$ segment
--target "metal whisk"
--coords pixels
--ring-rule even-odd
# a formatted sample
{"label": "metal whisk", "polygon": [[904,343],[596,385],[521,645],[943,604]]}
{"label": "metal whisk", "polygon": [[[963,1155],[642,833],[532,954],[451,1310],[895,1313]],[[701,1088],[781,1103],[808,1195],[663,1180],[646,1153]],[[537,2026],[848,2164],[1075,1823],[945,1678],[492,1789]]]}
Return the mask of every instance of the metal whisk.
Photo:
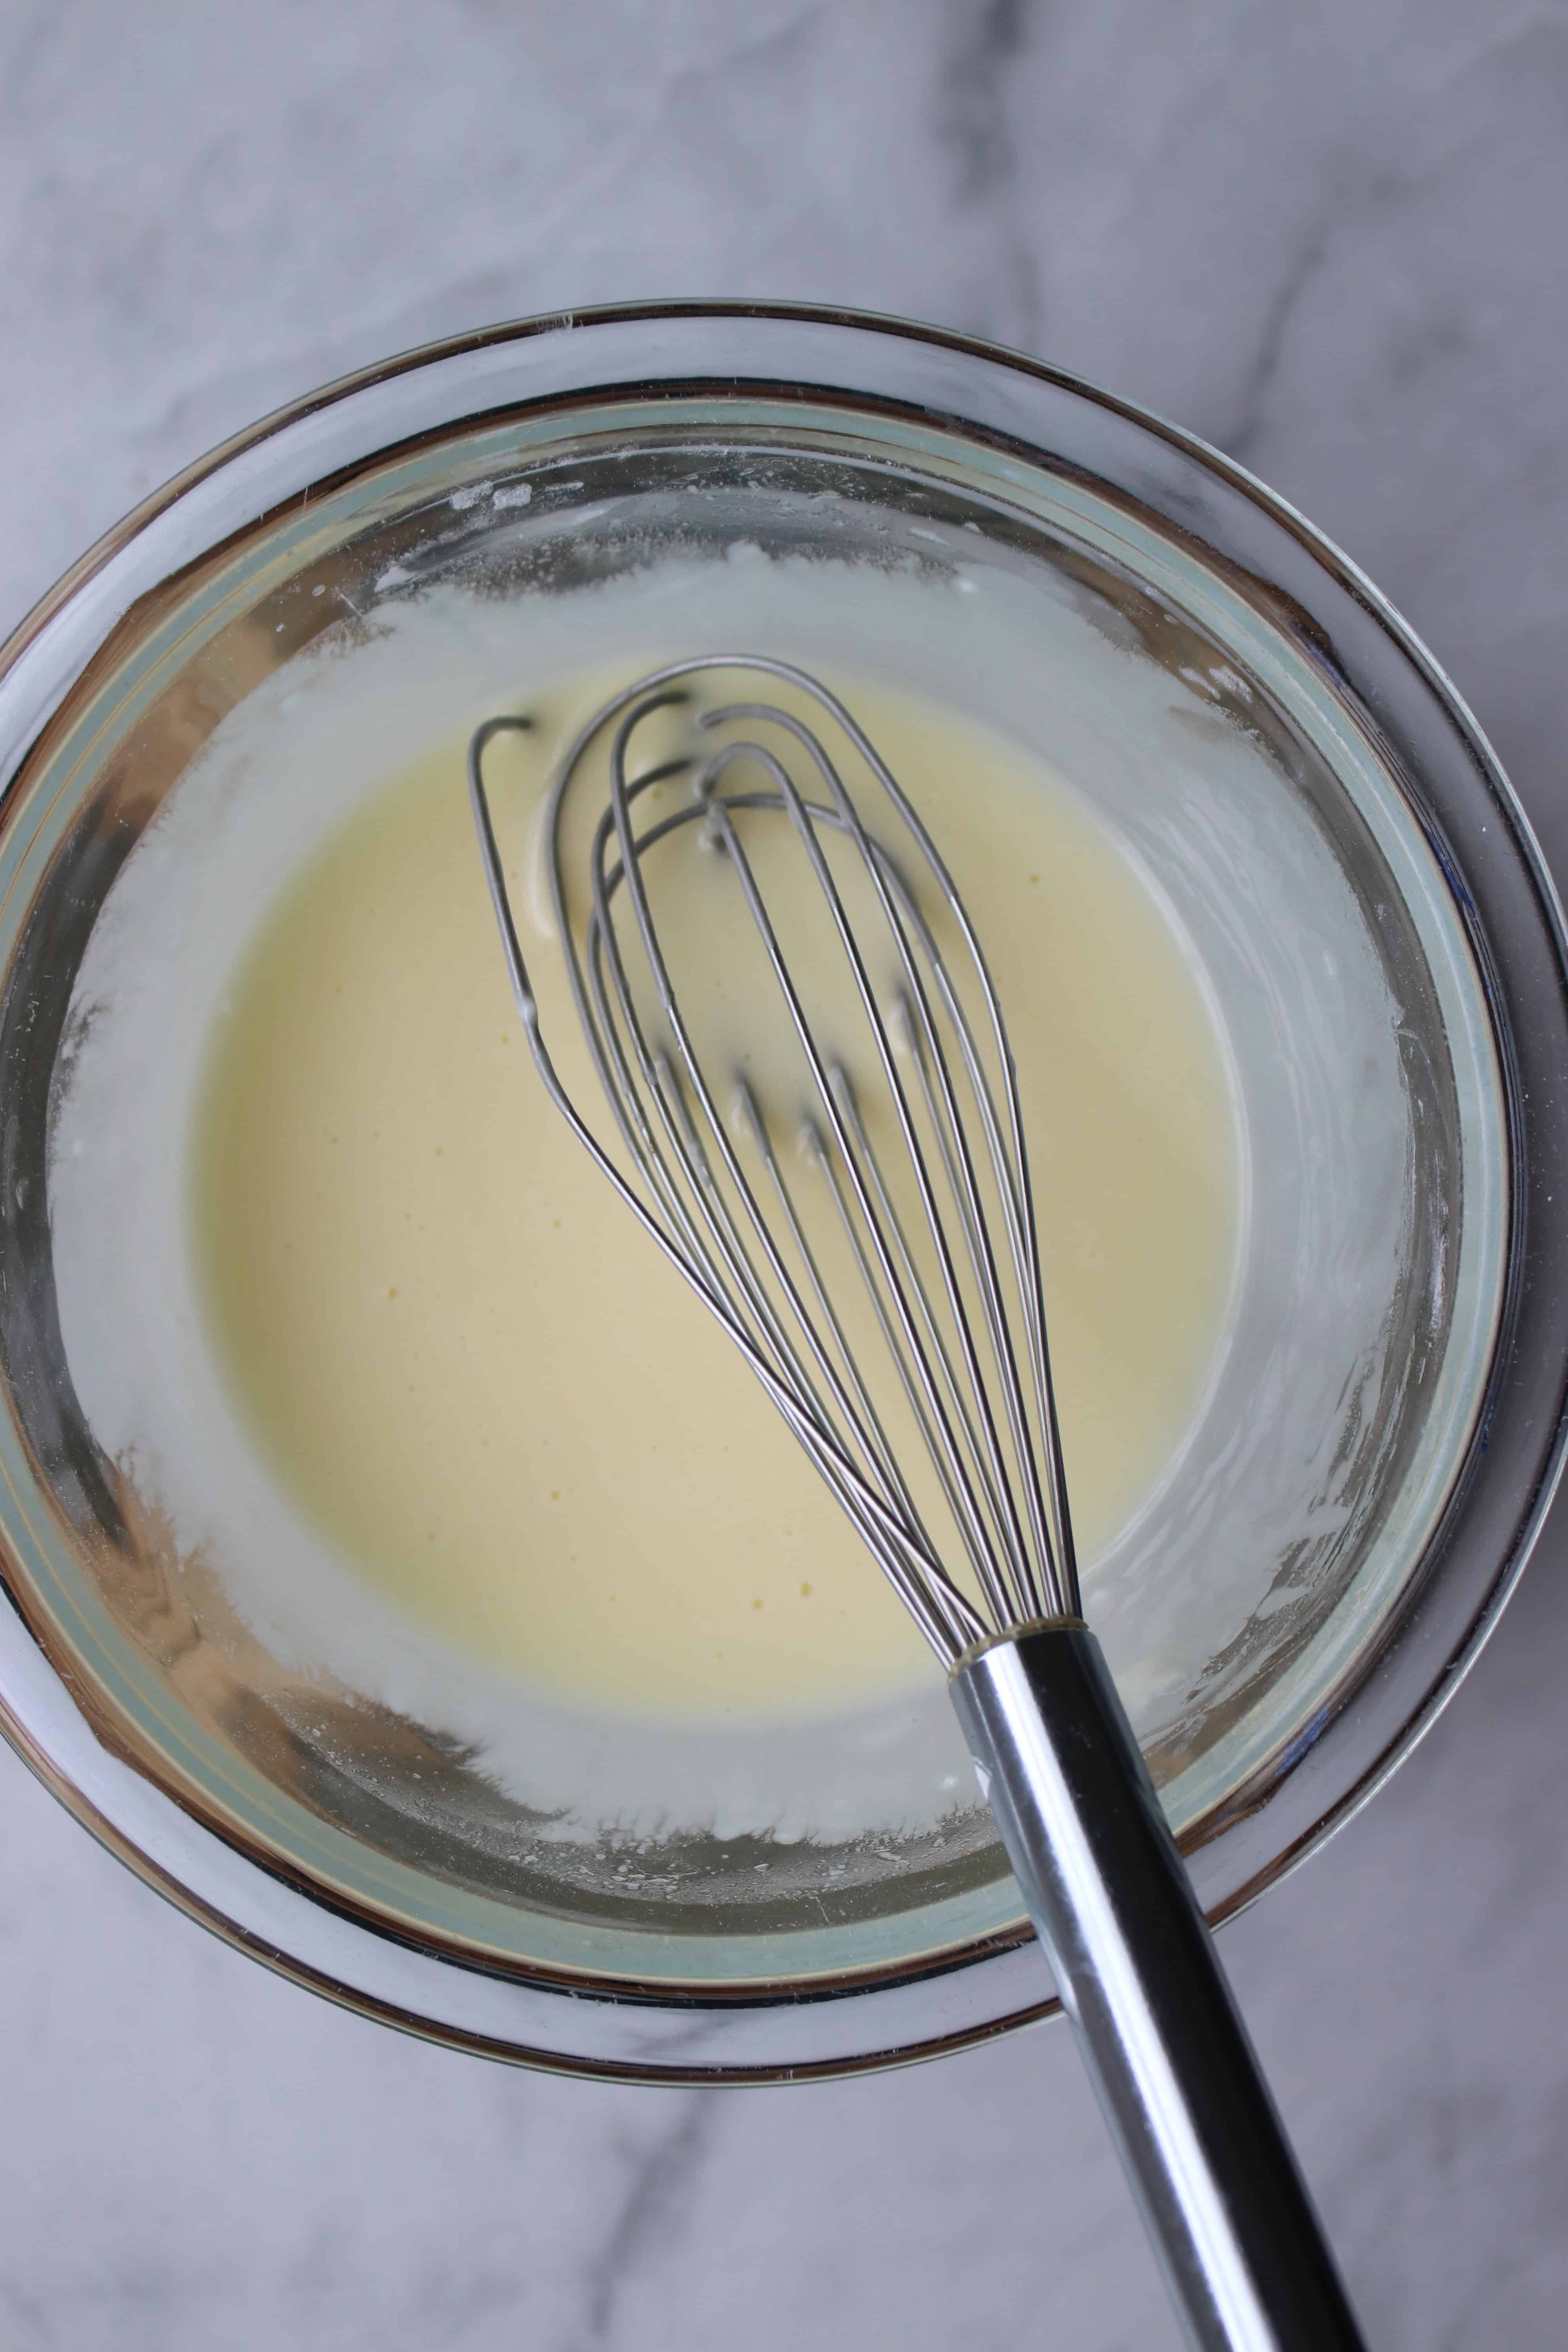
{"label": "metal whisk", "polygon": [[[841,702],[805,672],[763,656],[736,653],[679,662],[641,678],[603,706],[564,751],[544,814],[545,879],[582,1033],[614,1125],[601,1137],[567,1092],[548,1050],[518,936],[483,773],[487,746],[527,716],[487,719],[469,744],[471,801],[514,993],[537,1068],[558,1108],[644,1228],[734,1341],[884,1570],[942,1664],[977,1772],[1194,2344],[1237,2352],[1332,2352],[1362,2342],[1099,1644],[1082,1620],[1019,1092],[1002,1012],[975,931],[934,842],[874,747]],[[705,923],[660,928],[661,886],[698,847],[713,853],[710,883],[728,887],[772,985],[789,1071],[768,1082],[732,1049],[721,1066],[689,1008],[713,977]],[[826,1003],[796,957],[802,882],[842,991]]]}

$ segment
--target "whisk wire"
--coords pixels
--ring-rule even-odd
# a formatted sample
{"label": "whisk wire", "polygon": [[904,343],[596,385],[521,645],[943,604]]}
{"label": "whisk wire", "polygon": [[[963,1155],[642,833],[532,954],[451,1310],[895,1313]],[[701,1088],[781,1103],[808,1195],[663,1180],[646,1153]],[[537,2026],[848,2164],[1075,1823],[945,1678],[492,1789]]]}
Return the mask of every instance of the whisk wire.
{"label": "whisk wire", "polygon": [[[945,1460],[963,1496],[965,1519],[978,1538],[983,1523],[981,1507],[947,1415],[888,1238],[830,1083],[827,1067],[784,957],[752,866],[721,800],[710,801],[725,851],[731,858],[847,1171],[905,1350],[911,1360]],[[773,776],[833,912],[875,1040],[920,1187],[952,1306],[974,1379],[979,1380],[978,1363],[955,1284],[951,1255],[879,1006],[835,883],[786,770],[758,746],[731,746],[721,757],[725,763],[753,757]],[[986,1597],[1000,1610],[1007,1603],[984,1538],[980,1540]],[[991,1468],[1001,1476],[1000,1455],[993,1445]]]}
{"label": "whisk wire", "polygon": [[[990,1554],[971,1516],[964,1489],[954,1477],[935,1429],[931,1425],[914,1374],[905,1358],[839,1177],[820,1134],[815,1138],[814,1161],[837,1212],[840,1225],[867,1291],[879,1327],[974,1574],[983,1592],[994,1587]],[[918,1297],[955,1414],[965,1432],[973,1460],[979,1461],[979,1445],[973,1436],[958,1384],[918,1275],[911,1265],[909,1277]],[[896,1219],[893,1231],[900,1236],[900,1255],[908,1255]]]}
{"label": "whisk wire", "polygon": [[[1064,1615],[1079,1613],[1078,1575],[1040,1283],[1037,1233],[1016,1069],[996,991],[979,939],[948,868],[924,824],[870,740],[841,701],[810,675],[764,656],[713,656],[712,667],[752,669],[773,675],[803,690],[834,719],[887,795],[911,837],[957,928],[981,992],[1003,1079],[1016,1190],[1013,1204],[1018,1222],[1015,1263],[1028,1336],[1030,1360],[1041,1420],[1058,1591],[1054,1596]],[[978,1063],[969,1025],[939,959],[932,954],[984,1118],[989,1106],[988,1091],[977,1081]],[[748,707],[795,733],[816,759],[825,760],[816,738],[791,715],[767,704]],[[998,1137],[993,1146],[993,1160],[1005,1165]],[[918,906],[910,905],[914,922],[925,929]],[[709,663],[682,666],[696,670]]]}
{"label": "whisk wire", "polygon": [[[851,1087],[840,1071],[835,1074],[847,1123],[866,1164],[879,1202],[893,1234],[908,1284],[918,1304],[931,1352],[940,1367],[952,1415],[963,1435],[970,1462],[978,1468],[984,1458],[957,1371],[942,1334],[941,1324],[889,1195],[880,1163],[860,1120]],[[904,1361],[833,1161],[823,1146],[818,1164],[908,1397],[983,1589],[990,1577],[989,1557],[968,1523],[936,1434],[927,1422],[916,1384]]]}
{"label": "whisk wire", "polygon": [[[657,1105],[672,1150],[707,1229],[767,1339],[784,1360],[812,1409],[827,1423],[825,1408],[773,1305],[712,1171],[708,1153],[678,1088],[660,1074],[669,1066],[648,1044],[616,941],[610,906],[616,887],[624,885],[630,899],[660,1002],[687,1075],[720,1150],[722,1163],[777,1284],[855,1439],[859,1454],[875,1477],[876,1455],[800,1296],[731,1143],[690,1040],[665,962],[642,877],[642,859],[651,844],[699,813],[684,811],[633,838],[629,807],[638,787],[627,786],[623,752],[632,727],[653,705],[643,705],[618,731],[611,760],[612,815],[623,856],[612,877],[597,856],[595,872],[594,944],[606,953],[614,980],[616,1012],[629,1036],[647,1090]],[[647,1133],[603,992],[596,988],[617,1073],[630,1092],[640,1132]],[[648,1136],[649,1152],[663,1169],[657,1147]]]}
{"label": "whisk wire", "polygon": [[[987,1087],[958,999],[931,934],[891,858],[868,834],[835,764],[817,737],[792,715],[764,703],[738,703],[702,714],[697,724],[705,730],[746,719],[773,724],[799,742],[828,789],[840,826],[855,844],[897,951],[915,1017],[910,1023],[930,1120],[941,1153],[987,1327],[1037,1554],[1050,1572],[1058,1551],[1026,1426],[1023,1395],[975,1174],[946,1058],[940,1045],[922,974],[905,929],[905,915],[913,914],[922,935],[922,948],[940,974],[982,1121],[1013,1249],[1014,1269],[1029,1326],[1029,1303],[1039,1296],[1016,1235],[1017,1206],[1011,1171],[1002,1151]],[[1045,1602],[1035,1576],[992,1417],[990,1398],[955,1282],[952,1253],[858,947],[799,794],[783,766],[754,744],[728,746],[703,772],[698,789],[711,792],[725,762],[754,757],[773,772],[826,897],[856,977],[917,1177],[924,1210],[985,1433],[987,1465],[1005,1508],[1005,1523],[998,1531],[1015,1590],[1010,1610],[1020,1621],[1041,1614]],[[941,1079],[942,1111],[930,1080],[932,1061]],[[1043,1381],[1036,1370],[1037,1409],[1044,1419]],[[919,1052],[921,1034],[929,1041],[931,1061]],[[1031,1329],[1031,1370],[1039,1361]],[[1042,1316],[1036,1328],[1043,1349]]]}
{"label": "whisk wire", "polygon": [[[613,829],[613,814],[601,820],[595,837],[595,899],[586,942],[588,991],[597,1019],[597,1064],[616,1108],[620,1131],[646,1179],[716,1290],[724,1290],[724,1276],[712,1253],[716,1250],[760,1332],[762,1343],[782,1360],[798,1402],[825,1433],[833,1430],[831,1416],[782,1324],[731,1213],[676,1076],[665,1056],[649,1045],[622,959],[611,909],[615,894],[626,878],[624,860],[609,867],[603,856]],[[717,1133],[773,1274],[791,1307],[873,1486],[884,1501],[903,1514],[925,1551],[928,1578],[937,1558],[879,1425],[866,1428],[801,1300],[724,1134],[698,1068],[710,1124]],[[698,1213],[694,1218],[649,1121],[626,1055],[622,1027],[672,1145],[674,1167],[684,1175]],[[634,877],[650,845],[701,814],[689,808],[658,821],[635,840]],[[897,1560],[890,1568],[857,1501],[850,1514],[902,1591],[908,1570]],[[624,786],[626,806],[651,785],[689,763],[670,762]],[[960,1646],[973,1636],[967,1619],[954,1615],[944,1592],[942,1612]],[[840,1349],[864,1413],[868,1394],[840,1331]]]}
{"label": "whisk wire", "polygon": [[[667,666],[616,694],[577,731],[555,773],[543,817],[550,902],[583,1034],[626,1159],[619,1165],[571,1103],[544,1047],[494,838],[482,773],[486,745],[515,719],[487,721],[470,746],[470,789],[513,987],[541,1074],[579,1136],[749,1362],[946,1662],[987,1631],[1077,1612],[1078,1595],[1016,1071],[989,970],[951,876],[887,765],[838,699],[803,672],[763,656],[726,656]],[[955,1583],[915,1496],[781,1160],[756,1089],[740,1087],[737,1137],[686,1015],[664,948],[647,870],[650,854],[693,824],[731,871],[810,1080],[806,1155],[856,1265],[901,1400],[918,1434],[984,1614]],[[767,816],[785,820],[826,911],[870,1045],[879,1102],[898,1139],[900,1184],[895,1187],[841,1053],[826,1051],[794,974],[743,828]],[[968,978],[960,985],[909,872],[858,804],[816,724],[776,703],[745,698],[695,708],[704,672],[767,675],[831,723],[895,815],[952,926]],[[597,742],[606,743],[606,798],[590,829],[586,910],[574,920],[566,872],[565,814]],[[868,887],[895,979],[890,992],[875,977],[826,849],[834,842]],[[685,709],[697,735],[727,734],[706,756],[686,750],[632,775],[633,751],[655,715]],[[645,795],[682,775],[692,778],[693,802],[645,822]],[[821,792],[810,797],[782,754],[796,751]],[[899,1205],[903,1184],[918,1201],[919,1244]],[[973,985],[982,1011],[983,1050],[964,999]],[[756,1150],[763,1200],[736,1141]],[[638,949],[635,977],[622,939]]]}
{"label": "whisk wire", "polygon": [[[750,1087],[743,1079],[738,1088],[741,1112],[771,1181],[785,1223],[825,1322],[832,1335],[838,1357],[844,1365],[878,1461],[889,1487],[896,1493],[913,1524],[921,1525],[920,1514],[855,1356],[786,1181],[768,1129]],[[808,1120],[801,1139],[802,1153],[812,1157],[837,1197],[836,1181],[819,1135]],[[884,1326],[884,1333],[891,1345],[890,1331]]]}
{"label": "whisk wire", "polygon": [[[506,715],[482,723],[469,742],[468,783],[488,887],[497,918],[514,1002],[542,1084],[574,1134],[641,1227],[737,1348],[877,1559],[933,1653],[945,1665],[986,1632],[985,1622],[953,1584],[931,1549],[863,1476],[830,1425],[805,1408],[799,1394],[771,1363],[719,1283],[710,1279],[700,1259],[685,1250],[624,1174],[578,1109],[554,1066],[541,1026],[538,1004],[517,934],[483,776],[483,752],[499,733],[530,728],[527,717]],[[584,1034],[593,1015],[571,946],[567,949]],[[585,730],[584,743],[598,730]]]}

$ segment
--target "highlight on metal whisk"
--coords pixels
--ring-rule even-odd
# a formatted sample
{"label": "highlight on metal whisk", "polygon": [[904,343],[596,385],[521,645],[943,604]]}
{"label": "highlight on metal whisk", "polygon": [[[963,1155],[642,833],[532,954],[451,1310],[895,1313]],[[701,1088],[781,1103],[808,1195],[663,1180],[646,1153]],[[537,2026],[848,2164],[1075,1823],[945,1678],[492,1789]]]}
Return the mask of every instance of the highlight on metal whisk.
{"label": "highlight on metal whisk", "polygon": [[[563,749],[542,814],[543,880],[579,1028],[609,1121],[591,1120],[558,1074],[521,948],[485,777],[486,750],[528,714],[487,719],[469,742],[470,798],[515,999],[540,1076],[605,1177],[745,1357],[945,1666],[961,1727],[1192,2343],[1217,2352],[1349,2352],[1362,2341],[1100,1646],[1083,1620],[1042,1295],[1041,1265],[1016,1070],[984,953],[944,861],[906,794],[845,704],[807,672],[761,654],[724,653],[668,664],[607,700]],[[730,962],[745,954],[763,979],[769,1051],[711,1018]],[[711,888],[689,888],[704,850]]]}

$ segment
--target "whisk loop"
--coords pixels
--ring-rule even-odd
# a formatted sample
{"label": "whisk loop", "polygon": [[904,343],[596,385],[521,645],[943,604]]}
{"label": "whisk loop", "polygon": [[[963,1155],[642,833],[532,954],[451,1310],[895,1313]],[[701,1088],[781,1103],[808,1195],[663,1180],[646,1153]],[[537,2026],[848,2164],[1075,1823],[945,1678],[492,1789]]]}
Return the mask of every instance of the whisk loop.
{"label": "whisk loop", "polygon": [[[574,1003],[622,1152],[616,1155],[567,1096],[546,1051],[510,909],[484,783],[483,753],[495,734],[527,719],[493,719],[476,732],[470,752],[470,790],[518,1003],[547,1085],[601,1166],[744,1355],[946,1665],[988,1633],[1079,1612],[1078,1580],[1042,1301],[1040,1263],[1016,1068],[994,986],[957,887],[917,813],[856,720],[835,696],[803,671],[766,656],[736,655],[669,665],[608,701],[584,727],[563,759],[543,814],[546,876]],[[801,1054],[806,1084],[793,1118],[814,1200],[804,1204],[763,1102],[737,1060],[717,1067],[689,1017],[668,958],[650,877],[658,847],[689,832],[728,866],[777,988],[779,1019]],[[811,979],[793,969],[770,898],[785,845],[818,890],[863,1025],[855,1069],[819,1035]],[[883,1355],[868,1366],[833,1302],[811,1239],[826,1202],[858,1271]],[[931,1465],[931,1500],[922,1510],[888,1433],[889,1381]],[[685,716],[691,748],[631,773],[649,722],[667,711]],[[767,677],[812,715],[768,700],[703,701],[724,672]],[[590,772],[600,774],[606,801],[570,875],[567,826]],[[846,854],[877,930],[850,916],[828,845]],[[648,819],[648,795],[678,777],[689,789],[683,806]],[[924,889],[953,939],[963,968],[955,974],[921,902]],[[896,1181],[872,1141],[873,1126],[889,1127],[902,1155]],[[744,1157],[726,1112],[738,1103]],[[859,801],[842,772],[852,761]]]}

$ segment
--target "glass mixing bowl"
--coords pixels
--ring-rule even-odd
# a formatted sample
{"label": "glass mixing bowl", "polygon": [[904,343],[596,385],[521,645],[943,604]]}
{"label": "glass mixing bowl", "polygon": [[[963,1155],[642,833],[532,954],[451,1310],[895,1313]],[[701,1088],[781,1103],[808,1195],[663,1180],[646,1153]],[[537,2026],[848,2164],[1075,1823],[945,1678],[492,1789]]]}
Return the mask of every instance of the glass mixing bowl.
{"label": "glass mixing bowl", "polygon": [[1482,1641],[1535,1538],[1561,1464],[1568,1351],[1568,1006],[1561,913],[1526,821],[1473,721],[1434,662],[1353,566],[1240,469],[1163,423],[1032,362],[926,328],[813,310],[690,303],[526,321],[391,361],[259,424],[153,498],[79,562],[0,656],[0,1047],[1,1716],[11,1741],[81,1821],[189,1914],[300,1981],[434,2039],[563,2070],[684,2082],[837,2074],[963,2045],[1052,2008],[986,1813],[963,1794],[932,1831],[791,1843],[707,1827],[653,1843],[541,1839],[541,1816],[433,1727],[279,1661],[223,1613],[87,1423],[63,1347],[50,1213],[50,1133],[77,1038],[79,970],[117,875],[168,793],[229,718],[300,656],[373,641],[386,618],[438,586],[495,609],[637,574],[658,555],[855,557],[997,614],[994,630],[954,626],[952,676],[918,682],[1037,741],[1138,859],[1194,943],[1226,1037],[1245,1133],[1248,1201],[1231,1340],[1192,1435],[1158,1494],[1096,1569],[1089,1597],[1211,1917],[1230,1916],[1342,1822],[1422,1733]]}

